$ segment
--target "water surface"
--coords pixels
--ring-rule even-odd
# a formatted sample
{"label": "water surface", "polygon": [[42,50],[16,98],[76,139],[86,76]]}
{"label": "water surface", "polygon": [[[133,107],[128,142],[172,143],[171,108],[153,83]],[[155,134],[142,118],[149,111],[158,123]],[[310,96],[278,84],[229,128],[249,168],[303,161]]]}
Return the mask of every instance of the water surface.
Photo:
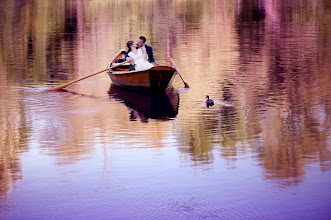
{"label": "water surface", "polygon": [[[2,0],[0,7],[0,219],[328,219],[330,215],[331,153],[331,74],[331,4],[326,0],[296,1],[245,0],[231,1],[219,0],[147,1],[96,1]],[[60,92],[45,92],[47,88],[105,69],[110,59],[131,39],[137,40],[140,35],[146,36],[148,45],[152,46],[157,63],[171,65],[169,58],[174,60],[191,89],[185,89],[178,75],[165,95],[145,95],[113,86],[107,74],[103,73],[70,86]],[[215,105],[208,107],[204,103],[206,94],[214,100]]]}

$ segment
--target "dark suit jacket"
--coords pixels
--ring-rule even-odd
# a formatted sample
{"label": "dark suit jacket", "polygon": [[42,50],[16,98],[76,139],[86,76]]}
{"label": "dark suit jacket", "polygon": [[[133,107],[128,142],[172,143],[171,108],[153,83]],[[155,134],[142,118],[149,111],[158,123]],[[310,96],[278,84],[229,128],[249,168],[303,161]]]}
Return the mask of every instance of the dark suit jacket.
{"label": "dark suit jacket", "polygon": [[155,63],[155,60],[153,56],[153,52],[152,47],[149,46],[145,44],[147,55],[148,53],[148,61],[152,63]]}
{"label": "dark suit jacket", "polygon": [[[153,56],[153,52],[152,47],[149,46],[145,44],[147,55],[148,53],[148,61],[152,63],[155,63],[155,60]],[[128,56],[129,50],[128,50],[125,55],[125,61]]]}

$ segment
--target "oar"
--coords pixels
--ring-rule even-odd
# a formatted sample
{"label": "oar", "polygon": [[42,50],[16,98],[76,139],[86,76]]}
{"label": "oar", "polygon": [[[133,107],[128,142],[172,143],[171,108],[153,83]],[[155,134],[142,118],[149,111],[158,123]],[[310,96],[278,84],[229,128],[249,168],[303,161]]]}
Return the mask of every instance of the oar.
{"label": "oar", "polygon": [[185,88],[191,88],[189,86],[184,80],[182,76],[177,67],[171,57],[170,59],[171,61],[174,66],[174,68],[177,72],[181,78],[185,86]]}
{"label": "oar", "polygon": [[[49,91],[54,91],[62,89],[66,87],[67,87],[67,86],[80,81],[85,79],[96,75],[100,73],[104,72],[108,70],[108,68],[106,69],[105,69],[96,73],[86,76],[82,78],[80,78],[76,80],[72,81],[68,83],[62,84],[53,88],[46,90]],[[109,69],[112,69],[122,65],[129,62],[130,61],[126,61],[124,62],[119,64],[111,67]]]}

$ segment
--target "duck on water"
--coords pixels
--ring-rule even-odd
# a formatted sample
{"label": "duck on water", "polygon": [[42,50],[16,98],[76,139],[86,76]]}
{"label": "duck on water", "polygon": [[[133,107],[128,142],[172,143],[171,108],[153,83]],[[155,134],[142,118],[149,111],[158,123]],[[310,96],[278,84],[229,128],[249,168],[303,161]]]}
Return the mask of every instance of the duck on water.
{"label": "duck on water", "polygon": [[214,101],[208,97],[210,96],[208,94],[206,97],[206,100],[207,98],[206,103],[207,107],[212,106],[214,105]]}

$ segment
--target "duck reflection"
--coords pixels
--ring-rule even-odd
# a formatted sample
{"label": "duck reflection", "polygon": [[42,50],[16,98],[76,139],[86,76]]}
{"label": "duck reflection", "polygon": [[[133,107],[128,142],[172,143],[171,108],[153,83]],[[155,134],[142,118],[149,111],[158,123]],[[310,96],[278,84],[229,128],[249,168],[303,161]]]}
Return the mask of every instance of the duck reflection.
{"label": "duck reflection", "polygon": [[151,94],[135,91],[130,90],[111,84],[109,91],[110,98],[114,98],[124,103],[129,108],[130,112],[130,120],[133,121],[137,120],[139,118],[142,123],[147,123],[150,119],[154,119],[167,120],[176,117],[178,113],[179,99],[179,94],[172,87],[167,90],[166,93],[156,94]]}

